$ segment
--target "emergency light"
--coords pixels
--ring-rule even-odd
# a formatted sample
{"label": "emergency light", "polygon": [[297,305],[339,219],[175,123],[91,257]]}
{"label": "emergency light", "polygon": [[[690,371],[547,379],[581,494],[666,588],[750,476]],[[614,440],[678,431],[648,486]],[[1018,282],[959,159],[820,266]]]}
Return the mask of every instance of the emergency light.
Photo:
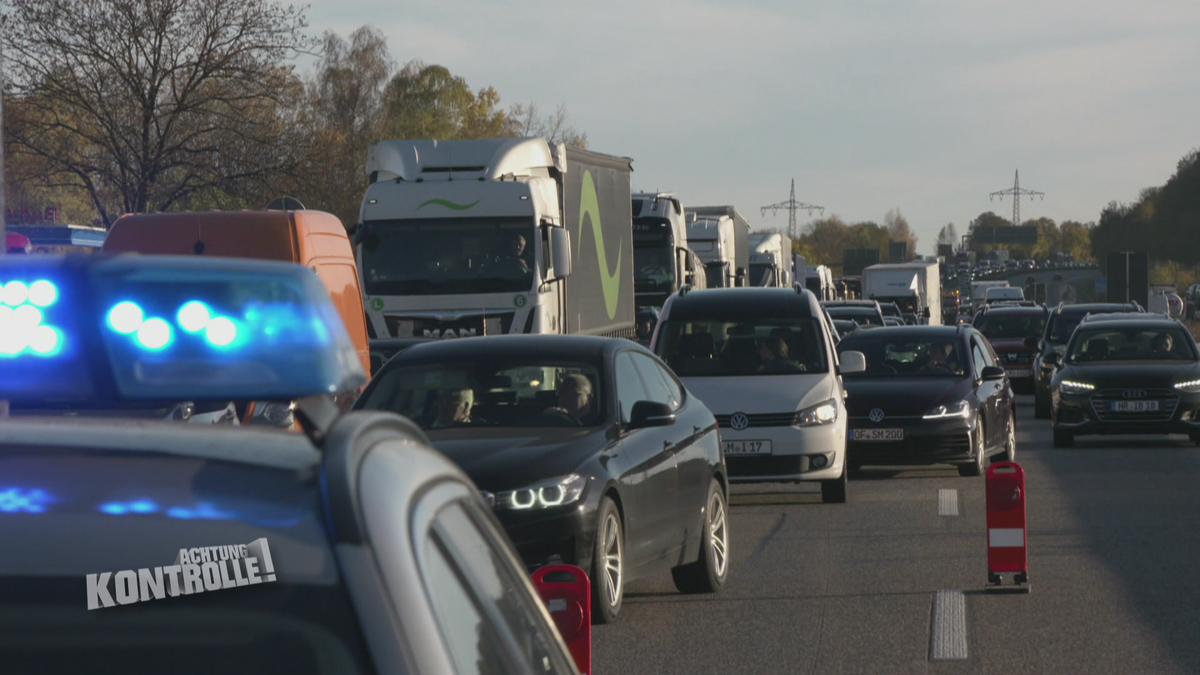
{"label": "emergency light", "polygon": [[7,256],[0,258],[0,399],[27,400],[165,401],[194,400],[291,400],[358,389],[366,380],[352,342],[324,287],[309,268],[287,263],[211,257],[77,255],[73,256]]}

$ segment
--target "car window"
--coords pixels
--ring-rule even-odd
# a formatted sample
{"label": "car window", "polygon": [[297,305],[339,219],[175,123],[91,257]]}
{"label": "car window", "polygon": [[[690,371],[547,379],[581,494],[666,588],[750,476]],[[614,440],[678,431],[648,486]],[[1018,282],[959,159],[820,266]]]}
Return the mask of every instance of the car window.
{"label": "car window", "polygon": [[983,369],[989,364],[984,350],[980,345],[978,340],[972,338],[971,342],[972,348],[972,355],[973,373],[976,379],[981,378]]}
{"label": "car window", "polygon": [[861,373],[844,375],[848,378],[917,377],[964,377],[966,370],[966,358],[957,340],[949,337],[898,337],[889,331],[868,331],[849,336],[838,345],[839,352],[860,351],[866,357],[867,370]]}
{"label": "car window", "polygon": [[659,355],[679,377],[711,376],[778,375],[827,372],[825,329],[821,320],[813,318],[773,318],[765,316],[754,320],[736,319],[711,319],[666,321],[661,326],[656,347]]}
{"label": "car window", "polygon": [[449,647],[458,673],[483,675],[495,673],[566,673],[556,647],[548,642],[550,627],[539,617],[540,609],[510,564],[506,564],[497,546],[497,539],[486,536],[462,502],[452,502],[437,513],[427,543],[424,574],[430,599],[442,633]]}
{"label": "car window", "polygon": [[630,351],[630,355],[643,377],[649,400],[664,403],[670,406],[672,410],[677,410],[682,406],[683,396],[682,389],[674,379],[657,362],[644,354]]}
{"label": "car window", "polygon": [[1101,361],[1122,361],[1197,360],[1191,342],[1181,327],[1161,327],[1131,326],[1118,328],[1080,329],[1072,340],[1066,360],[1070,363],[1089,363]]}
{"label": "car window", "polygon": [[988,339],[1005,338],[1041,337],[1044,331],[1046,320],[1044,314],[1032,315],[1028,314],[1018,315],[1007,315],[985,314],[976,323],[975,328],[985,335]]}
{"label": "car window", "polygon": [[634,404],[639,401],[651,399],[629,352],[623,352],[617,355],[615,362],[615,377],[616,389],[619,401],[622,422],[628,422],[631,418],[631,412]]}

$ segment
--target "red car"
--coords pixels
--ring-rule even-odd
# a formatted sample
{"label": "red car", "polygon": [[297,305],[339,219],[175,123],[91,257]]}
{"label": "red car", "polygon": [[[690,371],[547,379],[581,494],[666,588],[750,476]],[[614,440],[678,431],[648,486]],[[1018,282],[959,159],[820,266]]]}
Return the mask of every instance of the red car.
{"label": "red car", "polygon": [[1033,394],[1034,382],[1033,361],[1038,352],[1037,342],[1043,334],[1049,314],[1045,307],[991,307],[977,315],[973,325],[988,339],[999,358],[999,362],[1006,370],[1015,392],[1025,394]]}
{"label": "red car", "polygon": [[30,240],[26,235],[22,234],[9,232],[6,237],[6,245],[7,253],[11,254],[22,253],[32,253],[32,245]]}

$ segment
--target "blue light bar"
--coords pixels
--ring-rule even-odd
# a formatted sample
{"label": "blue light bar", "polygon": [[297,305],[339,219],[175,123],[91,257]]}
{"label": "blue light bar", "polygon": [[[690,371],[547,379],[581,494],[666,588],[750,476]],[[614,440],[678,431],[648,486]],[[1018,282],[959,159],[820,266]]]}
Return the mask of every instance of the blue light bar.
{"label": "blue light bar", "polygon": [[226,400],[288,400],[357,389],[366,379],[347,333],[323,285],[307,267],[285,263],[209,257],[131,256],[6,256],[0,259],[0,398],[35,400],[66,397],[134,401]]}

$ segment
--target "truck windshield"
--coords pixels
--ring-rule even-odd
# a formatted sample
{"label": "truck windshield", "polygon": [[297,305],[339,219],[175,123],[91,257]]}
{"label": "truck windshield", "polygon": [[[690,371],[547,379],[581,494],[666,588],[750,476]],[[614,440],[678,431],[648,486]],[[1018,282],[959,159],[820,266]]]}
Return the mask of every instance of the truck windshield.
{"label": "truck windshield", "polygon": [[759,287],[770,287],[775,286],[775,270],[773,265],[765,264],[749,264],[750,286]]}
{"label": "truck windshield", "polygon": [[668,242],[642,243],[635,237],[634,245],[635,291],[652,291],[673,288],[675,281],[674,259],[673,250]]}
{"label": "truck windshield", "polygon": [[361,247],[364,290],[367,295],[421,295],[464,294],[529,291],[534,285],[536,231],[529,217],[373,221],[365,223]]}
{"label": "truck windshield", "polygon": [[709,262],[705,265],[708,288],[721,288],[726,286],[727,278],[727,264],[722,261]]}

